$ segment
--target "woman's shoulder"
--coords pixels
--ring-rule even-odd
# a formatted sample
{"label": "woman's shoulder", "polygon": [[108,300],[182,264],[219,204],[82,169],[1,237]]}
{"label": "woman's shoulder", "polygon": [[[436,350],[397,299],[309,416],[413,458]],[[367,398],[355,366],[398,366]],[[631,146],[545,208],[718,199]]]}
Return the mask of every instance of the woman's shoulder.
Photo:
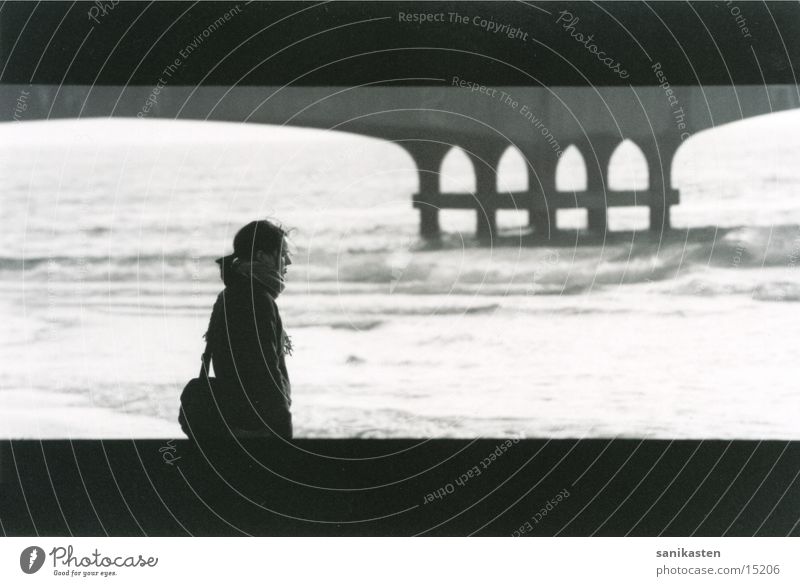
{"label": "woman's shoulder", "polygon": [[218,296],[216,305],[223,306],[227,310],[242,310],[250,312],[254,311],[259,314],[277,315],[278,311],[275,299],[266,292],[256,289],[251,288],[249,285],[245,286],[227,286]]}

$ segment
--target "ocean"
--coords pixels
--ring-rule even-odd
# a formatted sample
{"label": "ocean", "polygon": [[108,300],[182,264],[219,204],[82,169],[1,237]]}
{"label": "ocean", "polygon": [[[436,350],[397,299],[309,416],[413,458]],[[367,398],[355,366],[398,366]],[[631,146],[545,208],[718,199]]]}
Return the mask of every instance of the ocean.
{"label": "ocean", "polygon": [[[210,309],[221,285],[214,259],[230,252],[235,230],[252,219],[272,216],[293,229],[294,262],[279,306],[295,352],[289,359],[296,437],[577,437],[800,439],[800,363],[795,359],[800,320],[800,111],[752,119],[693,136],[679,149],[672,175],[682,201],[672,212],[674,231],[664,237],[647,233],[647,208],[612,209],[609,213],[610,236],[575,246],[575,231],[585,224],[585,211],[558,212],[565,234],[556,241],[532,247],[525,239],[526,213],[501,210],[498,220],[502,238],[488,248],[474,242],[475,212],[442,211],[443,243],[437,248],[418,240],[418,215],[409,202],[418,182],[413,161],[396,144],[340,133],[216,123],[126,120],[92,120],[4,123],[0,128],[3,227],[0,260],[0,308],[3,323],[0,402],[5,408],[0,437],[176,437],[178,398],[185,382],[197,374]],[[645,187],[647,178],[633,148],[623,148],[612,162],[611,188]],[[560,189],[581,189],[585,176],[575,152],[566,151],[557,177]],[[454,154],[443,169],[444,189],[468,189],[473,179]],[[524,186],[524,167],[510,158],[503,163],[501,188]]]}

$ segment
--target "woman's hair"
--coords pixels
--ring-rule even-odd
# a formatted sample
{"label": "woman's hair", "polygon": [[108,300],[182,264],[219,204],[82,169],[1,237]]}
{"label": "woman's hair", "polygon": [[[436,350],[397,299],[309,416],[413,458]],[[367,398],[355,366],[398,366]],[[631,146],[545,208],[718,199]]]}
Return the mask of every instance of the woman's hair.
{"label": "woman's hair", "polygon": [[220,266],[221,278],[227,284],[226,276],[232,273],[236,262],[243,260],[251,260],[256,251],[260,250],[268,254],[274,254],[281,251],[284,241],[284,237],[288,234],[288,230],[276,223],[266,220],[257,220],[249,223],[240,229],[235,236],[233,242],[234,253],[215,260]]}
{"label": "woman's hair", "polygon": [[281,226],[268,220],[257,220],[249,223],[240,229],[235,236],[233,242],[234,256],[243,260],[248,260],[252,258],[256,251],[261,250],[270,255],[281,251],[287,231]]}

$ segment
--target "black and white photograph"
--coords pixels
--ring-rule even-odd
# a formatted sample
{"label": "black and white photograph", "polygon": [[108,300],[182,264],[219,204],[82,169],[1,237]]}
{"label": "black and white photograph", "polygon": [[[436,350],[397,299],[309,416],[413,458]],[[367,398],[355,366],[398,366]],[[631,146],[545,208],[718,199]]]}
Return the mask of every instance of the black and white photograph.
{"label": "black and white photograph", "polygon": [[[0,529],[5,537],[642,537],[669,537],[688,550],[699,537],[800,537],[800,3],[768,1],[329,1],[11,1],[0,2],[0,323]],[[71,545],[49,549],[32,539],[12,549],[24,573],[78,571]],[[763,558],[761,573],[723,556],[727,574],[771,574],[770,583],[790,583],[792,573]],[[685,573],[649,552],[643,581]],[[124,579],[149,579],[133,560]]]}

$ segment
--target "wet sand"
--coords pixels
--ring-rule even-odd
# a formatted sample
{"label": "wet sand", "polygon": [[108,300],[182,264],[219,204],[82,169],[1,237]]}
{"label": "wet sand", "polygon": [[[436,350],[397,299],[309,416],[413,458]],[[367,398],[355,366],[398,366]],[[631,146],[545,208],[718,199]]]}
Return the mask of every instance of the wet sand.
{"label": "wet sand", "polygon": [[0,428],[3,438],[8,439],[148,439],[183,437],[179,425],[156,417],[134,414],[128,414],[113,410],[94,406],[83,397],[71,394],[27,391],[0,391]]}

